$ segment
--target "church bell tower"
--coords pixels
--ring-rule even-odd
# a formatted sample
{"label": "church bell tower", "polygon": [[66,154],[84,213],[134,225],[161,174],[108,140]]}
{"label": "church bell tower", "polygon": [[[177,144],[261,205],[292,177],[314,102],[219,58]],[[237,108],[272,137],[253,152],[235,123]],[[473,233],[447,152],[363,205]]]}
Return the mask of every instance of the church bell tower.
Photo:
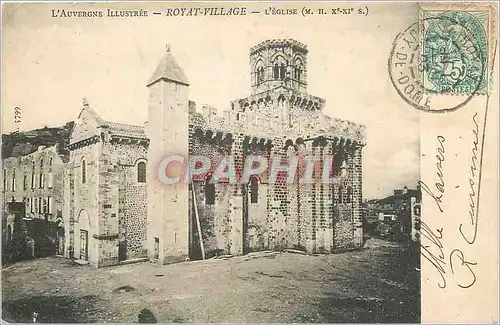
{"label": "church bell tower", "polygon": [[160,168],[162,162],[167,156],[178,155],[188,158],[188,101],[189,81],[171,53],[169,44],[167,45],[165,53],[147,84],[149,91],[148,120],[146,131],[150,141],[148,152],[147,195],[147,249],[149,259],[162,264],[184,260],[188,255],[188,186],[184,184],[163,184],[160,180],[160,173],[166,173],[165,169]]}
{"label": "church bell tower", "polygon": [[295,40],[289,39],[284,40],[267,40],[251,48],[250,54],[251,76],[251,94],[254,95],[275,88],[282,87],[295,90],[301,92],[307,92],[307,46]]}

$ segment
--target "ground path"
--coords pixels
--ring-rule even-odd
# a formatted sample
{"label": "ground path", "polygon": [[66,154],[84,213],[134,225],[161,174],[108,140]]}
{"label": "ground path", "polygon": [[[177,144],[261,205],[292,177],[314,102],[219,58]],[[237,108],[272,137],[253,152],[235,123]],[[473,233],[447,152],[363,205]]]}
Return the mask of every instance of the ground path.
{"label": "ground path", "polygon": [[38,322],[114,322],[131,323],[138,322],[138,313],[144,309],[149,310],[158,322],[168,323],[177,322],[217,323],[237,322],[281,323],[308,322],[316,323],[341,322],[419,322],[419,274],[409,262],[407,249],[397,244],[374,239],[370,239],[362,250],[337,254],[314,256],[289,253],[280,253],[265,257],[254,258],[239,256],[224,260],[214,259],[159,266],[149,262],[96,269],[90,266],[76,266],[67,260],[54,257],[21,262],[4,269],[2,276],[3,319],[9,322],[31,322],[31,313],[38,312]]}

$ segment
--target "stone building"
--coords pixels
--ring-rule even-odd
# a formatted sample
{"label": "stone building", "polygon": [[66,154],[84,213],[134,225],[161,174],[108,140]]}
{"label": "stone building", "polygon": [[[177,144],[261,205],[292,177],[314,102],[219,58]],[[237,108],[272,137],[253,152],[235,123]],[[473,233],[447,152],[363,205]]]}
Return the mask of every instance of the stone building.
{"label": "stone building", "polygon": [[[60,147],[59,143],[48,147],[39,146],[36,151],[24,155],[11,157],[3,159],[2,192],[3,196],[2,213],[2,228],[4,239],[3,244],[7,250],[11,239],[16,239],[22,242],[25,236],[37,236],[38,246],[42,245],[44,238],[51,238],[55,243],[54,251],[51,253],[64,254],[64,225],[62,213],[64,204],[63,188],[64,168],[65,164],[68,160],[68,152]],[[27,232],[26,224],[30,225],[34,222],[45,226],[35,231]],[[53,230],[48,233],[47,229]]]}
{"label": "stone building", "polygon": [[[307,93],[307,46],[294,40],[272,40],[263,42],[250,50],[251,89],[250,96],[232,101],[230,109],[219,115],[213,107],[204,106],[198,113],[194,102],[189,101],[189,81],[167,47],[167,51],[147,85],[150,93],[149,102],[147,135],[150,140],[148,155],[148,257],[162,263],[220,253],[241,254],[254,250],[300,248],[310,252],[336,252],[361,247],[363,242],[361,207],[362,197],[362,149],[365,144],[364,126],[326,116],[323,112],[326,103],[324,99]],[[230,154],[240,166],[248,156],[257,155],[265,157],[277,156],[285,159],[292,154],[315,157],[321,166],[323,155],[334,156],[334,174],[347,175],[340,184],[270,182],[268,174],[252,177],[243,185],[211,181],[212,171],[207,172],[205,178],[197,178],[187,184],[164,185],[158,178],[158,167],[164,157],[173,154],[185,157],[199,155],[209,156],[212,161],[219,161]]]}
{"label": "stone building", "polygon": [[8,202],[24,202],[26,215],[23,217],[45,219],[49,221],[55,221],[62,216],[63,206],[63,187],[64,165],[68,158],[67,152],[63,150],[57,144],[49,147],[39,146],[37,151],[31,153],[26,155],[3,159],[3,207]]}
{"label": "stone building", "polygon": [[[197,259],[225,253],[238,255],[257,250],[294,248],[314,252],[336,252],[361,247],[363,243],[362,216],[362,149],[365,144],[364,126],[324,116],[325,99],[307,93],[307,46],[294,40],[273,40],[264,42],[250,49],[251,88],[249,97],[233,100],[229,109],[218,114],[214,107],[204,106],[197,112],[195,103],[189,100],[189,81],[168,48],[147,85],[149,91],[148,122],[145,127],[104,121],[85,101],[71,132],[67,156],[60,157],[57,147],[45,148],[27,156],[4,161],[4,200],[24,201],[30,213],[48,212],[49,218],[62,212],[65,235],[65,256],[99,266],[114,265],[147,258],[162,264],[187,259]],[[268,172],[254,175],[237,184],[214,178],[213,168],[188,182],[166,185],[160,179],[165,158],[173,154],[183,157],[206,156],[213,162],[219,162],[229,156],[241,167],[249,157],[257,156],[285,162],[293,155],[302,158],[313,157],[316,162],[313,177],[317,180],[327,155],[333,157],[333,174],[343,180],[335,185],[318,182],[302,184],[298,178],[309,167],[300,164],[291,183],[280,178],[275,183]]]}
{"label": "stone building", "polygon": [[67,220],[66,235],[67,257],[88,261],[93,265],[99,267],[146,257],[145,243],[146,239],[146,158],[149,141],[144,133],[144,127],[110,122],[104,120],[84,101],[83,108],[74,124],[69,143],[69,161],[65,170],[65,208],[64,215]]}

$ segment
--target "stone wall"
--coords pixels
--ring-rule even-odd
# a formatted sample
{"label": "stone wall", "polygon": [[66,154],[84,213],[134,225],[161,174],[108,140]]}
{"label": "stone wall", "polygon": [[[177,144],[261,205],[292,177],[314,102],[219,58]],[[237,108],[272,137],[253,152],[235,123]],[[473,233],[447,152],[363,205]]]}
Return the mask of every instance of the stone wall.
{"label": "stone wall", "polygon": [[[74,224],[73,235],[74,246],[68,249],[74,252],[74,258],[78,259],[84,257],[81,253],[81,249],[84,244],[80,242],[81,236],[81,231],[87,231],[88,245],[88,259],[92,265],[98,265],[99,259],[99,245],[94,236],[99,234],[99,205],[98,205],[100,178],[99,164],[100,144],[97,142],[71,150],[70,154],[69,173],[71,177],[67,182],[67,188],[71,191],[72,186],[72,201],[73,207],[69,209],[74,213],[68,216],[68,224]],[[82,178],[82,170],[85,161],[85,184]]]}
{"label": "stone wall", "polygon": [[[290,153],[316,158],[316,168],[312,178],[321,179],[323,169],[323,158],[327,155],[336,157],[337,172],[341,171],[340,164],[346,171],[341,183],[333,184],[324,184],[318,181],[313,184],[299,184],[297,178],[293,184],[288,184],[279,178],[275,184],[268,184],[268,174],[261,175],[259,180],[258,203],[251,203],[251,189],[249,184],[235,186],[232,196],[222,195],[218,186],[215,205],[208,208],[199,207],[200,217],[213,227],[218,221],[233,233],[226,236],[226,240],[232,248],[226,251],[240,252],[236,246],[240,239],[238,216],[234,214],[241,205],[243,251],[270,249],[298,248],[313,252],[335,252],[362,246],[361,207],[362,172],[361,151],[363,143],[346,138],[338,137],[335,133],[328,136],[321,132],[321,119],[317,118],[318,112],[301,112],[299,117],[290,119],[292,124],[301,124],[300,128],[305,135],[294,139],[296,132],[288,133],[285,128],[283,135],[269,137],[256,137],[255,134],[270,134],[266,123],[252,123],[246,126],[235,123],[240,128],[238,132],[232,127],[216,117],[211,109],[204,109],[206,116],[194,114],[191,118],[190,133],[190,155],[205,155],[211,157],[213,162],[218,162],[224,154],[230,153],[223,146],[227,134],[231,135],[231,153],[234,157],[236,166],[242,166],[246,158],[251,155],[261,155],[268,159],[273,155],[281,158],[282,163],[287,163]],[[204,202],[204,183],[197,186],[197,201]],[[210,229],[210,236],[215,236],[215,232]],[[298,167],[297,174],[305,172]],[[350,130],[345,134],[358,134]],[[320,136],[314,136],[315,132],[320,132]]]}
{"label": "stone wall", "polygon": [[99,198],[101,230],[99,235],[101,244],[100,259],[100,265],[107,265],[116,264],[123,260],[144,257],[146,256],[146,197],[146,183],[139,183],[137,179],[137,163],[145,160],[148,147],[136,139],[124,139],[111,137],[105,140],[99,160],[101,164]]}
{"label": "stone wall", "polygon": [[126,240],[127,259],[141,258],[147,256],[146,241],[146,228],[147,210],[146,206],[147,198],[146,183],[138,183],[136,174],[137,168],[136,164],[131,166],[122,166],[120,174],[122,177],[120,181],[120,196],[119,200],[120,212],[120,220],[124,221],[123,223]]}

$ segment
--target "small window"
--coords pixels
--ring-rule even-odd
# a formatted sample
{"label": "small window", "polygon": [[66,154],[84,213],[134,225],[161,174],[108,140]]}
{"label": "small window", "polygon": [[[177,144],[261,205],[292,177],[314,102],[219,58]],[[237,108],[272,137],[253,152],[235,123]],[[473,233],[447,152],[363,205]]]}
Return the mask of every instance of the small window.
{"label": "small window", "polygon": [[285,79],[286,75],[286,68],[284,63],[282,63],[280,67],[279,74],[280,74],[280,78],[281,80]]}
{"label": "small window", "polygon": [[141,161],[137,165],[137,182],[142,183],[146,183],[146,163]]}
{"label": "small window", "polygon": [[42,204],[43,213],[48,213],[48,202],[47,198],[43,198],[43,206]]}
{"label": "small window", "polygon": [[48,188],[53,188],[53,184],[54,180],[53,173],[51,172],[49,172],[48,177]]}
{"label": "small window", "polygon": [[352,187],[348,187],[347,190],[347,203],[352,203]]}
{"label": "small window", "polygon": [[4,191],[7,191],[7,171],[8,170],[4,169],[3,176],[3,185]]}
{"label": "small window", "polygon": [[40,168],[43,168],[43,159],[40,159]]}
{"label": "small window", "polygon": [[82,183],[86,183],[86,161],[84,160],[82,160],[82,164],[81,181]]}
{"label": "small window", "polygon": [[343,189],[344,188],[340,187],[338,189],[338,203],[343,203]]}
{"label": "small window", "polygon": [[264,81],[264,68],[262,67],[260,67],[257,72],[258,80],[259,84],[260,83]]}
{"label": "small window", "polygon": [[47,211],[48,213],[52,213],[53,201],[52,197],[49,196],[47,199]]}
{"label": "small window", "polygon": [[212,181],[212,179],[211,175],[209,175],[206,180],[205,187],[205,196],[206,204],[209,205],[214,205],[215,203],[215,185]]}
{"label": "small window", "polygon": [[258,203],[258,190],[259,182],[257,177],[252,177],[250,181],[250,189],[251,199],[251,203]]}
{"label": "small window", "polygon": [[301,79],[301,70],[300,68],[296,68],[295,71],[295,77],[299,82]]}
{"label": "small window", "polygon": [[32,166],[31,183],[31,188],[34,189],[35,187],[35,183],[36,179],[35,174],[35,161],[32,162]]}
{"label": "small window", "polygon": [[16,171],[14,167],[13,171],[12,180],[12,184],[11,188],[14,193],[16,190]]}
{"label": "small window", "polygon": [[279,64],[275,63],[273,71],[273,76],[275,80],[279,79],[279,74],[280,70],[278,65]]}
{"label": "small window", "polygon": [[40,188],[44,188],[44,179],[45,181],[44,174],[42,173],[40,173],[39,178],[39,186]]}
{"label": "small window", "polygon": [[154,259],[159,259],[159,237],[154,237]]}
{"label": "small window", "polygon": [[27,190],[28,184],[28,179],[27,175],[24,175],[23,182],[23,190]]}
{"label": "small window", "polygon": [[53,158],[51,156],[49,159],[49,166],[53,166],[52,165]]}
{"label": "small window", "polygon": [[334,156],[333,161],[333,172],[334,176],[340,176],[341,174],[342,169],[341,169],[343,162],[342,155],[339,153],[338,153]]}

